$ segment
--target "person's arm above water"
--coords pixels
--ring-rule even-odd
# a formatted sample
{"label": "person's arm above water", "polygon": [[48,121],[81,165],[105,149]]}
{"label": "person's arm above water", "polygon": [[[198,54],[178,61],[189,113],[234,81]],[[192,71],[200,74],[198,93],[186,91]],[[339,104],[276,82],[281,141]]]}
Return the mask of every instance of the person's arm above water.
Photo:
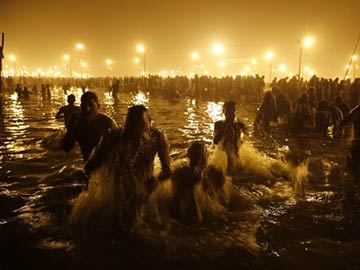
{"label": "person's arm above water", "polygon": [[246,126],[243,122],[239,121],[238,122],[238,123],[241,129],[244,134],[244,135],[249,136],[247,127]]}
{"label": "person's arm above water", "polygon": [[214,128],[214,137],[213,142],[214,144],[218,144],[221,140],[223,138],[224,132],[224,126],[225,126],[223,121],[217,121],[216,123],[215,121]]}
{"label": "person's arm above water", "polygon": [[340,126],[344,126],[348,124],[351,120],[352,121],[354,115],[359,109],[360,111],[360,105],[357,105],[356,107],[352,109],[348,115],[344,118],[340,124]]}
{"label": "person's arm above water", "polygon": [[121,135],[121,128],[112,128],[114,129],[110,129],[104,134],[96,147],[94,154],[86,163],[84,166],[84,168],[86,172],[90,172],[94,170],[102,164],[108,157],[115,145],[119,142]]}
{"label": "person's arm above water", "polygon": [[169,151],[169,145],[165,136],[164,133],[159,131],[158,150],[159,160],[160,158],[161,163],[161,167],[162,169],[160,174],[158,178],[160,182],[161,181],[164,180],[170,177],[171,175],[171,167]]}
{"label": "person's arm above water", "polygon": [[57,119],[65,118],[64,117],[64,107],[61,107],[57,113],[55,117]]}

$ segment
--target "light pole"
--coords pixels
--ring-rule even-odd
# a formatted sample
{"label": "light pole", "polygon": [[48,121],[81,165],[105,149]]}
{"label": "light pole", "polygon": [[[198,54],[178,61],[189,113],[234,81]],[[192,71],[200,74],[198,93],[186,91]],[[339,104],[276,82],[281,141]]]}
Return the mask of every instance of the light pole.
{"label": "light pole", "polygon": [[109,77],[111,74],[112,68],[111,64],[112,66],[113,61],[111,59],[107,59],[106,62],[107,68],[109,72]]}
{"label": "light pole", "polygon": [[271,51],[270,51],[266,53],[266,59],[268,59],[270,63],[269,81],[271,85],[272,79],[272,73],[273,65],[272,67],[273,63],[272,60],[274,57],[274,53]]}
{"label": "light pole", "polygon": [[86,76],[85,70],[86,72],[87,63],[86,62],[82,62],[81,64],[82,68],[82,77],[85,78],[86,77],[85,74]]}
{"label": "light pole", "polygon": [[[76,43],[75,45],[75,49],[79,51],[83,51],[85,47],[83,43]],[[86,63],[85,62],[83,62],[81,58],[76,59],[78,60],[80,67],[82,70],[83,71],[85,67],[84,68],[84,63],[85,63],[86,66]]]}
{"label": "light pole", "polygon": [[16,57],[15,56],[11,54],[10,56],[9,54],[9,60],[15,64],[13,64],[14,66],[14,75],[13,73],[14,77],[15,77],[17,73],[16,62]]}
{"label": "light pole", "polygon": [[145,47],[144,45],[140,43],[140,45],[139,43],[136,47],[136,49],[138,52],[143,54],[143,76],[145,76],[146,70],[146,64],[145,51]]}
{"label": "light pole", "polygon": [[64,56],[64,60],[68,62],[68,72],[69,78],[71,77],[72,73],[71,59],[70,55],[66,54]]}
{"label": "light pole", "polygon": [[301,72],[302,56],[304,46],[306,48],[310,47],[313,43],[313,39],[311,37],[307,37],[303,39],[298,39],[299,49],[299,62],[298,73],[299,79],[301,76]]}
{"label": "light pole", "polygon": [[197,74],[198,73],[197,70],[197,65],[196,63],[199,58],[199,56],[198,52],[195,51],[191,53],[191,58],[195,63],[194,70],[195,72],[193,73]]}

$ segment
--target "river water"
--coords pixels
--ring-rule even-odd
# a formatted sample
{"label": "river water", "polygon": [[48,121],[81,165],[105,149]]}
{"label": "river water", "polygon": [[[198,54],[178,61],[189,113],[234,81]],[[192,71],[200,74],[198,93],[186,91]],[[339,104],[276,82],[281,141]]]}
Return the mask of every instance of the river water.
{"label": "river water", "polygon": [[[230,180],[233,187],[253,205],[247,210],[226,212],[199,225],[188,226],[177,223],[157,228],[148,227],[135,234],[97,228],[78,231],[68,226],[68,218],[76,199],[85,187],[81,157],[78,149],[66,155],[59,146],[63,130],[63,122],[54,119],[58,108],[66,103],[66,96],[61,89],[53,89],[51,100],[44,100],[39,96],[31,96],[30,100],[19,100],[16,94],[5,93],[1,99],[0,130],[0,269],[36,268],[75,269],[96,268],[113,269],[123,267],[192,268],[285,269],[321,268],[336,269],[360,269],[360,206],[359,173],[346,167],[346,151],[348,140],[335,141],[330,138],[322,138],[314,134],[292,134],[275,127],[270,136],[254,137],[252,123],[255,117],[257,105],[238,105],[237,117],[249,126],[250,134],[243,151],[248,169],[239,172]],[[173,161],[183,159],[190,142],[201,139],[207,143],[209,152],[215,151],[212,145],[213,123],[222,118],[222,102],[199,99],[185,98],[177,102],[170,102],[159,97],[152,97],[145,93],[120,94],[120,102],[115,103],[109,94],[99,89],[97,92],[101,101],[101,111],[111,117],[119,124],[123,125],[128,106],[135,104],[144,104],[148,107],[155,126],[165,131],[170,144],[170,153]],[[263,166],[275,160],[297,174],[306,174],[298,184],[286,178],[274,166],[271,176],[264,172]],[[79,103],[82,89],[72,89]]]}

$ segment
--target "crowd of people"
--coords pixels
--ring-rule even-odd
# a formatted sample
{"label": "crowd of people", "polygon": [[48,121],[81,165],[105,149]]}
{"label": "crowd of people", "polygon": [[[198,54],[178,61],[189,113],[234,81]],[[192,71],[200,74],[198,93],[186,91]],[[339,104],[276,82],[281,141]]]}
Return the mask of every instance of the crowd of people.
{"label": "crowd of people", "polygon": [[[255,133],[271,132],[270,122],[281,123],[296,133],[314,131],[326,136],[331,126],[333,139],[348,135],[352,123],[354,134],[348,158],[356,163],[360,162],[360,128],[359,124],[360,110],[359,103],[360,79],[356,79],[352,84],[349,80],[324,79],[314,76],[308,81],[296,77],[273,80],[268,91],[264,91],[265,85],[263,76],[243,76],[218,78],[206,76],[163,78],[156,76],[136,78],[129,77],[121,78],[107,78],[75,79],[68,81],[61,79],[51,82],[41,81],[37,78],[24,78],[24,84],[33,84],[31,93],[25,85],[23,91],[18,82],[15,90],[20,98],[28,99],[31,94],[37,94],[37,84],[41,82],[41,94],[44,99],[51,98],[51,84],[62,85],[63,90],[70,90],[70,85],[80,85],[83,90],[80,107],[74,105],[75,95],[68,95],[68,105],[61,107],[55,118],[64,118],[66,133],[62,141],[63,148],[68,153],[78,142],[84,161],[84,169],[89,175],[105,165],[113,172],[114,194],[118,201],[117,205],[121,205],[121,215],[117,214],[118,222],[129,228],[135,221],[137,214],[161,181],[168,179],[172,182],[174,194],[172,211],[175,217],[181,218],[180,205],[184,197],[193,201],[189,195],[195,186],[201,186],[205,192],[213,195],[218,192],[223,193],[225,175],[231,175],[237,169],[243,136],[248,134],[245,124],[235,119],[236,107],[234,101],[225,102],[223,108],[225,119],[214,124],[214,134],[213,143],[220,146],[227,158],[226,169],[222,171],[208,165],[206,146],[203,142],[196,142],[190,145],[188,150],[189,164],[181,169],[172,170],[167,139],[162,131],[152,126],[147,108],[142,105],[129,107],[125,123],[120,126],[107,116],[99,112],[100,103],[97,95],[85,88],[102,88],[111,93],[115,102],[119,100],[118,93],[144,90],[154,95],[159,94],[165,98],[174,99],[188,96],[211,99],[233,99],[248,103],[261,103],[254,124]],[[154,173],[154,159],[157,154],[161,162],[161,173],[155,178]],[[184,219],[188,222],[195,216],[186,214]]]}

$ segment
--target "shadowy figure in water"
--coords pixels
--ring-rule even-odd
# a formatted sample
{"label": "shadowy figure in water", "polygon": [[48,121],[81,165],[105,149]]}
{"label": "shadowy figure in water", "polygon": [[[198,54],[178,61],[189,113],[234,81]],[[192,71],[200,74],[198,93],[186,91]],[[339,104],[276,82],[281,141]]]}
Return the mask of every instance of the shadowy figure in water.
{"label": "shadowy figure in water", "polygon": [[348,158],[350,162],[353,162],[360,166],[360,105],[357,105],[354,109],[350,111],[350,112],[343,120],[340,124],[340,128],[352,122],[354,130],[354,133],[351,144],[348,154]]}
{"label": "shadowy figure in water", "polygon": [[48,84],[46,84],[46,96],[49,101],[51,98],[51,92],[50,85]]}
{"label": "shadowy figure in water", "polygon": [[309,103],[308,96],[305,92],[299,99],[297,105],[296,110],[292,118],[292,121],[290,121],[291,125],[291,130],[292,130],[297,133],[306,131],[312,128],[313,128],[313,113],[311,107]]}
{"label": "shadowy figure in water", "polygon": [[36,84],[33,84],[32,90],[32,94],[37,95],[38,93],[38,88]]}
{"label": "shadowy figure in water", "polygon": [[195,187],[200,186],[204,192],[223,206],[227,206],[228,202],[228,198],[224,191],[225,177],[223,173],[215,168],[214,166],[208,165],[208,161],[206,144],[203,142],[193,142],[187,152],[189,160],[188,165],[182,166],[174,170],[171,178],[173,190],[173,201],[171,209],[171,215],[176,219],[186,224],[191,224],[200,223],[203,217],[201,211],[197,204],[195,196]]}
{"label": "shadowy figure in water", "polygon": [[[81,113],[77,114],[72,114],[68,122],[67,132],[66,133],[63,142],[63,149],[67,152],[74,148],[76,142],[79,143],[82,155],[85,162],[88,162],[94,158],[97,159],[96,165],[101,163],[96,153],[101,145],[108,145],[104,142],[107,142],[117,134],[119,129],[114,121],[107,116],[98,112],[100,106],[97,95],[92,92],[85,92],[81,98]],[[94,169],[95,165],[86,167],[89,169]]]}
{"label": "shadowy figure in water", "polygon": [[67,98],[68,105],[62,106],[57,113],[55,117],[57,119],[59,119],[64,118],[64,122],[66,129],[68,129],[69,123],[70,117],[71,119],[72,114],[79,114],[81,111],[80,107],[75,105],[75,97],[73,94],[69,94]]}
{"label": "shadowy figure in water", "polygon": [[44,84],[41,84],[41,91],[42,99],[45,99],[46,97],[46,88]]}
{"label": "shadowy figure in water", "polygon": [[230,173],[235,167],[236,162],[239,158],[239,146],[241,143],[241,136],[243,132],[246,136],[248,134],[246,127],[244,123],[235,119],[236,105],[234,101],[226,101],[223,106],[223,112],[225,115],[225,120],[222,120],[215,122],[214,129],[214,134],[213,143],[216,145],[221,143],[222,148],[226,153],[227,155],[228,165],[227,169]]}
{"label": "shadowy figure in water", "polygon": [[25,86],[23,90],[23,96],[25,100],[29,100],[30,98],[30,92],[26,86]]}
{"label": "shadowy figure in water", "polygon": [[288,125],[289,123],[292,112],[292,109],[290,101],[287,98],[284,93],[280,93],[277,98],[277,103],[276,101],[277,109],[277,118],[278,116],[280,123],[281,121],[284,125]]}
{"label": "shadowy figure in water", "polygon": [[[171,168],[168,143],[163,132],[156,128],[151,126],[151,120],[147,110],[143,105],[137,105],[129,108],[122,134],[110,157],[111,167],[113,174],[115,201],[119,208],[116,212],[119,212],[119,222],[126,228],[131,228],[135,222],[143,205],[147,200],[157,181],[162,181],[169,178],[171,174]],[[154,161],[156,153],[158,155],[161,163],[161,172],[156,179],[154,175]]]}
{"label": "shadowy figure in water", "polygon": [[23,96],[23,92],[22,87],[21,89],[19,82],[16,86],[15,92],[17,93],[18,99],[21,99]]}
{"label": "shadowy figure in water", "polygon": [[118,95],[120,91],[120,80],[116,80],[116,82],[111,86],[110,90],[112,94],[112,96],[115,102],[118,102],[119,100]]}
{"label": "shadowy figure in water", "polygon": [[316,130],[322,134],[323,136],[327,136],[327,131],[330,126],[334,126],[332,131],[333,135],[333,138],[341,138],[343,129],[340,125],[341,121],[343,120],[343,116],[341,110],[334,106],[329,105],[326,101],[321,101],[319,104],[318,108],[318,112],[316,115]]}
{"label": "shadowy figure in water", "polygon": [[270,121],[272,121],[276,122],[276,109],[275,100],[271,92],[270,91],[266,92],[266,93],[262,103],[258,112],[256,118],[254,122],[254,127],[256,132],[260,132],[262,131],[269,132],[270,130]]}

